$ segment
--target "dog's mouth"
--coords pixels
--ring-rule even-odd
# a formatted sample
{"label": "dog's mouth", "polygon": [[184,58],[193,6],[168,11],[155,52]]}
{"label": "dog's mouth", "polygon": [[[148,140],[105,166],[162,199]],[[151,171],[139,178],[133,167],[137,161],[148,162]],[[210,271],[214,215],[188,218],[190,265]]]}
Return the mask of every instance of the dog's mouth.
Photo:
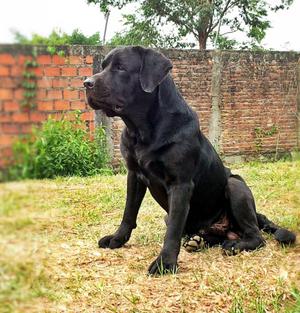
{"label": "dog's mouth", "polygon": [[104,112],[108,117],[112,117],[117,115],[121,112],[123,108],[121,105],[117,104],[113,105],[110,103],[104,100],[97,100],[91,97],[88,97],[87,100],[88,103],[90,107],[91,107],[95,110],[100,110]]}

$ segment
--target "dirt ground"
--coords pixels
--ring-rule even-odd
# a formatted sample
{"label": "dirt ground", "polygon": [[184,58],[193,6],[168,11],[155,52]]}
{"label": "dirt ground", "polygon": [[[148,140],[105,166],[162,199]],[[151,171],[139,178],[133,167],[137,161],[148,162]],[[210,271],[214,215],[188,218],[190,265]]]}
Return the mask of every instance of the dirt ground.
{"label": "dirt ground", "polygon": [[138,227],[125,247],[117,250],[99,249],[96,244],[100,237],[114,232],[120,221],[125,201],[126,177],[122,175],[85,178],[74,177],[51,180],[35,180],[0,184],[0,312],[125,312],[156,312],[160,313],[223,312],[300,312],[300,162],[279,162],[275,163],[254,163],[235,166],[235,171],[246,178],[254,193],[259,211],[265,214],[275,222],[298,233],[298,245],[291,247],[280,247],[271,236],[266,235],[267,246],[254,252],[244,252],[236,256],[225,256],[219,247],[204,250],[194,253],[189,253],[182,249],[179,258],[179,273],[160,277],[150,277],[146,275],[148,266],[160,251],[165,230],[163,218],[164,212],[147,193],[138,220]]}

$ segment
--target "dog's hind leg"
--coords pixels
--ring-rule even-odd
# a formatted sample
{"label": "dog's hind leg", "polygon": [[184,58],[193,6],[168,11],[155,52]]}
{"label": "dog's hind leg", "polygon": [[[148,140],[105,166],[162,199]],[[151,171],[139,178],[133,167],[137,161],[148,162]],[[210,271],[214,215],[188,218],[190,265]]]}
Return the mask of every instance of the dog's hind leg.
{"label": "dog's hind leg", "polygon": [[249,251],[264,246],[265,242],[259,230],[254,199],[251,191],[242,178],[237,175],[233,175],[228,178],[228,182],[226,188],[226,195],[230,204],[229,214],[233,224],[240,234],[241,234],[240,239],[232,240],[225,240],[222,247],[227,254],[234,254],[244,250]]}
{"label": "dog's hind leg", "polygon": [[265,215],[257,213],[257,217],[258,223],[260,229],[267,233],[273,234],[275,238],[279,243],[283,245],[287,245],[294,244],[296,240],[296,235],[292,232],[275,224],[266,217]]}

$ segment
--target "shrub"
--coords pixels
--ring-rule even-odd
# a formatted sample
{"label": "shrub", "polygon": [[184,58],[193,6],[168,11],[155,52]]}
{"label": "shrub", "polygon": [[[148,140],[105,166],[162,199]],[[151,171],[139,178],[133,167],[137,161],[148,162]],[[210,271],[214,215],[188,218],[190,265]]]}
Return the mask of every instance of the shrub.
{"label": "shrub", "polygon": [[34,128],[32,134],[15,142],[13,149],[14,160],[13,164],[9,169],[9,179],[40,178],[52,178],[56,176],[89,176],[97,173],[110,172],[108,165],[109,160],[106,143],[106,137],[104,128],[97,128],[94,141],[90,139],[88,134],[85,130],[85,123],[80,120],[80,114],[76,112],[75,121],[70,121],[64,116],[58,121],[50,118],[43,124],[41,128]]}
{"label": "shrub", "polygon": [[34,33],[31,36],[31,38],[26,37],[21,33],[17,31],[14,31],[15,42],[22,44],[41,45],[55,46],[60,45],[73,45],[77,44],[84,45],[101,45],[100,34],[101,33],[97,32],[90,36],[85,36],[80,30],[76,29],[70,34],[68,34],[59,30],[53,30],[49,36],[42,36],[38,34]]}

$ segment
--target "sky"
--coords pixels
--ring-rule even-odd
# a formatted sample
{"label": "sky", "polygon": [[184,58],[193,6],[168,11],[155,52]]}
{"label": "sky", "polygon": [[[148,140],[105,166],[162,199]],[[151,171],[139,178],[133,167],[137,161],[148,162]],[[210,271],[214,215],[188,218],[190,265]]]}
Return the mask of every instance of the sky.
{"label": "sky", "polygon": [[[11,30],[16,30],[27,36],[33,33],[38,33],[42,35],[48,35],[54,29],[60,29],[65,32],[70,33],[77,28],[81,30],[86,35],[91,35],[98,31],[103,35],[104,25],[104,17],[97,6],[93,5],[88,5],[85,0],[10,0],[8,1],[0,0],[0,43],[11,43],[15,40]],[[269,18],[273,27],[268,30],[265,40],[263,42],[264,48],[271,48],[275,50],[289,50],[300,51],[300,0],[295,0],[290,9],[270,14]],[[107,39],[111,38],[116,31],[122,30],[122,15],[119,10],[115,9],[111,12],[108,28]],[[130,13],[134,10],[133,6],[126,8],[126,13]]]}

